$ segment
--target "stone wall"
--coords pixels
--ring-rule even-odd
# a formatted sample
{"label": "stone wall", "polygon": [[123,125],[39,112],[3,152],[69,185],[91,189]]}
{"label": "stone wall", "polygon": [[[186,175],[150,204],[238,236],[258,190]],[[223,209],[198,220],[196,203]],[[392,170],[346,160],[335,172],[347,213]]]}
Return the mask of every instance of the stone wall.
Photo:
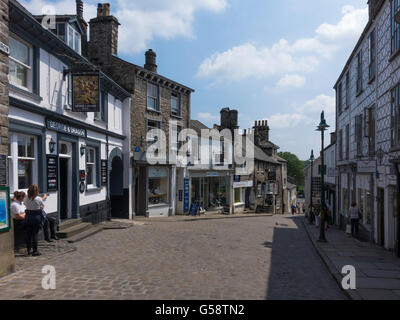
{"label": "stone wall", "polygon": [[[0,145],[0,154],[8,154],[8,110],[9,106],[8,89],[8,56],[2,52],[0,52],[0,134],[1,138]],[[14,240],[13,231],[11,228],[11,231],[0,233],[0,277],[1,277],[15,271],[14,252]],[[0,41],[6,45],[8,45],[8,0],[0,0]]]}

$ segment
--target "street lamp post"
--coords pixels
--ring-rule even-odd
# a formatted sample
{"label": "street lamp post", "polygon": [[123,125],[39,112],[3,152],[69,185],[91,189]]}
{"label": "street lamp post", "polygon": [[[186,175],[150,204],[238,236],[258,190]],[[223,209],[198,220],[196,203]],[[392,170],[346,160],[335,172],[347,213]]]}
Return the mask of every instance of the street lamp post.
{"label": "street lamp post", "polygon": [[325,195],[324,176],[325,172],[324,157],[324,132],[329,128],[324,117],[324,110],[321,114],[321,121],[319,125],[316,130],[321,132],[321,187],[321,199],[320,222],[320,236],[318,242],[327,242],[325,235],[325,221],[327,213],[325,211]]}
{"label": "street lamp post", "polygon": [[311,154],[309,161],[311,162],[311,175],[310,192],[310,204],[309,217],[309,221],[310,225],[312,224],[313,220],[313,164],[315,159],[313,150],[312,149]]}

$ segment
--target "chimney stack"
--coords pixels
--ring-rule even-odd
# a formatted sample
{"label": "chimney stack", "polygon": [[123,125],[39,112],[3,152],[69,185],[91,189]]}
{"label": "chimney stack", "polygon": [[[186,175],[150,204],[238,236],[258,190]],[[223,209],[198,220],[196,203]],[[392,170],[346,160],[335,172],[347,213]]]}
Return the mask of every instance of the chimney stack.
{"label": "chimney stack", "polygon": [[157,73],[156,54],[152,49],[149,49],[145,54],[145,63],[144,68],[155,73]]}
{"label": "chimney stack", "polygon": [[78,18],[83,19],[83,2],[80,0],[76,0],[76,13],[78,17]]}
{"label": "chimney stack", "polygon": [[90,32],[89,55],[91,60],[99,65],[107,64],[107,63],[112,55],[118,56],[118,29],[120,24],[116,18],[110,14],[110,3],[100,4],[99,2],[97,10],[97,17],[90,20]]}

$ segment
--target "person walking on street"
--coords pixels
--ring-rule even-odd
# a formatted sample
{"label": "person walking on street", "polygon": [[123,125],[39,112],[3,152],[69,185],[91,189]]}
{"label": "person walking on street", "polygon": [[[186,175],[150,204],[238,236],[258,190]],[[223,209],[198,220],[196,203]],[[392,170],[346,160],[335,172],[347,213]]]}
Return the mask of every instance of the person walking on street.
{"label": "person walking on street", "polygon": [[353,202],[349,210],[350,219],[351,223],[351,233],[353,237],[358,237],[359,233],[359,209],[356,203],[357,202]]}
{"label": "person walking on street", "polygon": [[32,256],[39,256],[40,254],[38,251],[38,234],[41,228],[43,227],[45,218],[42,212],[44,208],[43,199],[47,198],[46,194],[43,198],[38,196],[39,192],[37,185],[31,185],[28,190],[28,198],[24,202],[26,209],[26,219],[25,217],[26,224],[27,238],[26,242],[28,255],[32,254]]}

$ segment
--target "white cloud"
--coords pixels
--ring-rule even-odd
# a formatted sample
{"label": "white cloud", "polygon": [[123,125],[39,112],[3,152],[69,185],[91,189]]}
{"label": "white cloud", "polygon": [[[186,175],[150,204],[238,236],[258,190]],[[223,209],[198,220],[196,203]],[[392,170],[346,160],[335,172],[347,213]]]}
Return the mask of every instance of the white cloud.
{"label": "white cloud", "polygon": [[[217,13],[223,11],[227,6],[227,0],[170,0],[166,1],[154,0],[117,0],[111,3],[111,10],[113,15],[118,19],[121,24],[119,32],[119,50],[123,53],[136,53],[146,49],[154,38],[170,39],[179,37],[190,38],[194,37],[193,30],[193,23],[197,12],[203,10]],[[75,2],[70,0],[59,0],[55,2],[51,2],[48,0],[34,0],[28,1],[22,0],[21,2],[27,9],[35,14],[41,14],[43,6],[50,5],[55,6],[57,14],[75,14]],[[88,21],[97,16],[97,0],[84,1],[84,18]]]}
{"label": "white cloud", "polygon": [[323,111],[327,114],[334,114],[336,110],[335,103],[335,98],[334,96],[330,96],[323,94],[321,94],[310,100],[305,103],[301,106],[294,106],[294,109],[298,112],[304,113],[307,114],[314,114],[319,113]]}
{"label": "white cloud", "polygon": [[209,113],[198,113],[197,116],[198,119],[204,121],[208,122],[209,123],[211,122],[220,120],[220,117],[217,115],[213,115]]}
{"label": "white cloud", "polygon": [[287,40],[283,39],[269,47],[263,46],[257,46],[251,43],[247,43],[236,46],[223,52],[217,52],[205,59],[198,69],[197,76],[207,78],[215,79],[216,82],[221,81],[237,81],[252,77],[259,78],[265,78],[277,75],[282,75],[292,72],[312,72],[320,65],[321,59],[329,59],[342,47],[354,40],[359,36],[367,22],[368,16],[368,8],[362,9],[356,9],[350,6],[345,6],[342,10],[343,15],[341,19],[336,25],[325,23],[322,24],[316,29],[315,34],[312,38],[301,38],[290,44]]}
{"label": "white cloud", "polygon": [[306,82],[306,78],[297,74],[291,74],[293,75],[287,74],[277,82],[277,87],[282,88],[300,88],[304,86]]}
{"label": "white cloud", "polygon": [[312,119],[304,115],[299,113],[297,113],[283,114],[279,113],[267,118],[266,120],[268,120],[268,125],[273,129],[280,129],[293,128],[299,126],[300,124],[304,125],[308,125],[312,123]]}

